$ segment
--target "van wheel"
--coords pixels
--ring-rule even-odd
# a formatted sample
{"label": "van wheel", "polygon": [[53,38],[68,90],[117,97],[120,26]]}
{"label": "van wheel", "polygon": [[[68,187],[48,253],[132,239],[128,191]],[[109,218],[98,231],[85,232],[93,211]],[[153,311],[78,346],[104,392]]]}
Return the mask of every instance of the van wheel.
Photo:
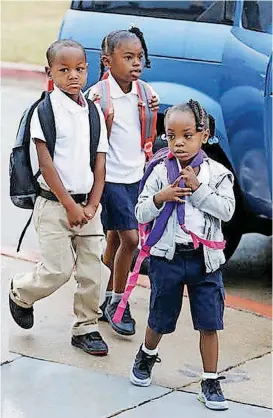
{"label": "van wheel", "polygon": [[223,227],[223,234],[226,241],[226,247],[224,251],[225,257],[226,257],[226,261],[228,261],[234,253],[240,242],[243,233],[241,228],[242,224],[242,219],[241,215],[237,216],[236,210],[231,221],[227,223],[223,224],[222,229]]}
{"label": "van wheel", "polygon": [[[149,257],[143,261],[143,262],[140,269],[140,274],[147,275],[149,272]],[[137,250],[135,251],[132,263],[130,270],[132,272],[135,265],[136,260],[139,253],[139,249],[135,249]]]}
{"label": "van wheel", "polygon": [[212,158],[216,161],[222,164],[231,171],[234,175],[234,191],[236,203],[235,212],[232,218],[229,222],[223,222],[222,224],[223,234],[226,241],[226,247],[224,251],[225,256],[227,261],[231,258],[237,247],[243,234],[244,229],[245,211],[245,207],[244,202],[238,182],[232,166],[226,156],[219,144],[214,144],[212,145],[206,145],[203,147],[208,156]]}

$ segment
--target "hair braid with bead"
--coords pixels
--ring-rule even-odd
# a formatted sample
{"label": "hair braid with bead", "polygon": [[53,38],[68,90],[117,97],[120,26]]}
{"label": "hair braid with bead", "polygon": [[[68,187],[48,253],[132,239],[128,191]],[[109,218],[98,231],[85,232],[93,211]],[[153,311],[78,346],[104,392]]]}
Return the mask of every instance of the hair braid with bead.
{"label": "hair braid with bead", "polygon": [[199,102],[191,99],[187,103],[175,105],[167,109],[165,113],[165,121],[170,114],[176,111],[180,111],[184,112],[191,111],[195,117],[196,125],[196,130],[199,132],[203,131],[203,129],[209,129],[210,132],[209,137],[210,138],[214,137],[215,133],[215,121],[214,117],[206,112]]}
{"label": "hair braid with bead", "polygon": [[151,68],[151,62],[148,57],[148,51],[146,43],[144,37],[143,32],[138,28],[134,26],[132,26],[129,30],[129,32],[135,34],[138,38],[140,41],[144,52],[145,58],[145,67],[147,68]]}

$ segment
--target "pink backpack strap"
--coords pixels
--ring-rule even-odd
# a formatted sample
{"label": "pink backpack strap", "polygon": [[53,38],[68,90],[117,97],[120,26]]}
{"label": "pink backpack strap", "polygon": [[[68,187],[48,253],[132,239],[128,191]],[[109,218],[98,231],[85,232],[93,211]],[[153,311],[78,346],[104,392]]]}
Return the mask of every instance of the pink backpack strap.
{"label": "pink backpack strap", "polygon": [[217,250],[218,249],[222,250],[225,249],[226,243],[226,241],[217,241],[207,240],[200,237],[191,231],[186,228],[185,225],[180,225],[184,232],[188,233],[191,236],[194,246],[195,249],[199,247],[199,243],[200,243],[208,247],[209,248]]}
{"label": "pink backpack strap", "polygon": [[108,117],[110,112],[111,107],[111,103],[110,86],[109,81],[106,77],[106,79],[99,81],[95,86],[96,93],[100,95],[100,99],[98,101],[100,105],[104,115],[106,121]]}
{"label": "pink backpack strap", "polygon": [[140,109],[141,133],[141,145],[148,159],[152,158],[152,151],[153,143],[155,139],[156,135],[157,111],[149,109],[149,102],[153,96],[152,91],[149,85],[141,80],[137,80],[136,83],[137,91],[139,99],[143,104]]}
{"label": "pink backpack strap", "polygon": [[104,80],[108,78],[109,76],[109,70],[107,70],[107,72],[106,70],[101,78],[101,80]]}
{"label": "pink backpack strap", "polygon": [[149,247],[144,245],[141,249],[138,255],[133,271],[129,277],[127,281],[126,287],[124,293],[120,302],[117,308],[113,318],[113,322],[119,323],[122,319],[128,300],[131,294],[137,283],[138,278],[141,266],[144,260],[148,257],[150,253],[150,249]]}

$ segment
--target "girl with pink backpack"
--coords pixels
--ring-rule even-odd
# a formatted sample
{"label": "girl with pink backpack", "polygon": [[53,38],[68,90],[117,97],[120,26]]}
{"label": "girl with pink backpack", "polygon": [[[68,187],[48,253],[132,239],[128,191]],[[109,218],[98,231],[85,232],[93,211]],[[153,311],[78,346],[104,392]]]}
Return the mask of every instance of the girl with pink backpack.
{"label": "girl with pink backpack", "polygon": [[139,183],[143,175],[145,162],[152,156],[152,147],[156,132],[156,120],[158,105],[158,98],[150,86],[139,79],[142,73],[143,61],[145,55],[145,67],[150,67],[147,48],[142,32],[136,26],[128,30],[120,30],[112,32],[104,38],[102,44],[100,81],[86,92],[86,97],[99,102],[105,117],[109,141],[109,151],[106,157],[106,180],[102,200],[102,221],[104,228],[107,232],[107,245],[103,260],[111,271],[111,278],[107,288],[105,300],[101,307],[103,314],[102,319],[110,323],[113,330],[121,335],[128,336],[135,334],[135,321],[131,315],[128,301],[118,324],[113,319],[118,305],[123,295],[134,252],[139,243],[138,224],[135,215],[135,206],[137,202]]}
{"label": "girl with pink backpack", "polygon": [[[140,186],[140,193],[136,207],[136,216],[144,232],[144,240],[140,256],[140,260],[150,253],[150,273],[151,291],[148,324],[146,330],[145,339],[136,356],[130,376],[131,383],[138,386],[150,386],[152,369],[155,363],[160,361],[158,354],[158,345],[163,335],[174,332],[182,306],[184,286],[187,285],[192,318],[194,329],[200,332],[200,350],[204,372],[202,376],[201,389],[198,399],[211,409],[220,410],[227,409],[228,405],[221,390],[220,380],[224,378],[217,375],[218,347],[217,330],[223,330],[224,294],[221,266],[225,260],[223,251],[225,244],[220,223],[229,221],[234,213],[235,201],[233,190],[233,174],[222,165],[208,157],[201,148],[214,135],[215,121],[198,102],[191,100],[187,103],[170,107],[165,116],[165,127],[168,149],[161,150],[150,161]],[[130,278],[123,298],[114,319],[118,321],[127,298],[132,290],[137,275],[135,270]]]}

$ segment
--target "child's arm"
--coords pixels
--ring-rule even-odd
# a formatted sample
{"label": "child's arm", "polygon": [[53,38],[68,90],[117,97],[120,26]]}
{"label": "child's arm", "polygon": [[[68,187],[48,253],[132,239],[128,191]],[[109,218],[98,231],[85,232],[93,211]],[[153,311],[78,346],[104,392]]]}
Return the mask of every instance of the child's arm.
{"label": "child's arm", "polygon": [[67,213],[68,221],[71,227],[76,226],[81,226],[87,223],[88,220],[84,213],[83,209],[81,205],[76,204],[65,188],[59,176],[57,171],[54,166],[45,141],[35,138],[35,141],[39,164],[40,171],[50,189],[58,199],[59,201],[64,207]]}
{"label": "child's arm", "polygon": [[172,184],[165,187],[164,186],[158,175],[158,171],[163,169],[160,167],[155,167],[155,168],[150,175],[147,180],[143,189],[143,190],[138,199],[135,212],[139,223],[146,223],[152,221],[157,218],[164,207],[165,202],[185,202],[181,198],[192,195],[190,188],[182,188],[178,187],[179,181],[181,180],[181,176]]}
{"label": "child's arm", "polygon": [[235,208],[235,198],[233,190],[233,174],[230,172],[223,176],[219,184],[213,189],[208,185],[201,183],[200,185],[192,167],[189,166],[182,170],[185,183],[187,186],[192,188],[193,193],[190,199],[192,204],[200,210],[209,214],[222,221],[228,222],[232,218]]}
{"label": "child's arm", "polygon": [[94,181],[93,186],[90,193],[88,202],[84,209],[84,213],[90,221],[94,216],[96,212],[99,205],[104,187],[105,181],[105,174],[106,170],[105,166],[106,160],[106,153],[108,152],[109,144],[108,142],[106,125],[102,111],[99,105],[96,104],[100,119],[100,136],[97,151],[94,170]]}

